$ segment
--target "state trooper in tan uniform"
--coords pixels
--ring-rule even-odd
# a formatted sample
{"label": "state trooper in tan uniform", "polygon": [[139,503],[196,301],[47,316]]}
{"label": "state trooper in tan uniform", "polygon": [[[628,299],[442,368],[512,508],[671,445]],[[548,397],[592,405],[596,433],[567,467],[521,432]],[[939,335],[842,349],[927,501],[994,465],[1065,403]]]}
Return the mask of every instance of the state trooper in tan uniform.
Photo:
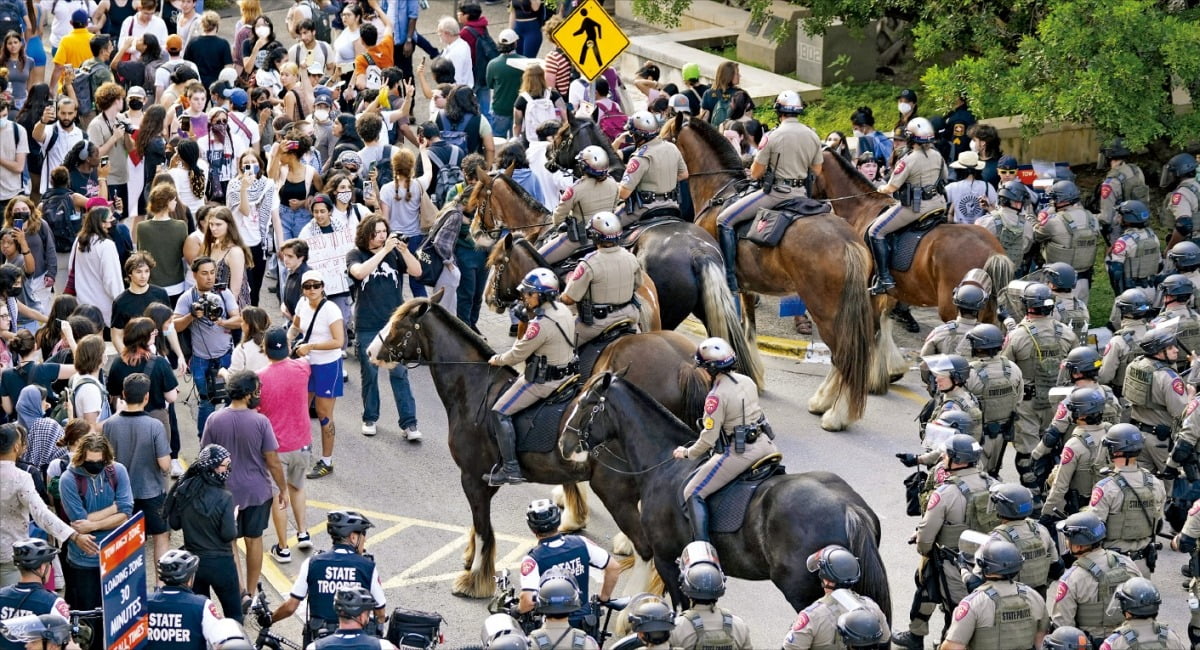
{"label": "state trooper in tan uniform", "polygon": [[846,548],[831,544],[809,556],[806,564],[809,571],[818,574],[825,594],[799,613],[783,642],[783,650],[840,650],[846,646],[838,636],[838,618],[850,611],[865,611],[874,616],[882,634],[878,642],[887,643],[890,638],[886,616],[876,602],[851,590],[859,582],[862,572],[858,559]]}
{"label": "state trooper in tan uniform", "polygon": [[1090,315],[1086,300],[1078,297],[1074,292],[1078,284],[1076,271],[1068,264],[1063,262],[1055,262],[1042,267],[1043,274],[1055,297],[1056,303],[1053,315],[1055,319],[1070,327],[1080,342],[1085,341],[1089,330]]}
{"label": "state trooper in tan uniform", "polygon": [[1123,201],[1134,200],[1145,201],[1149,199],[1149,189],[1142,171],[1136,164],[1127,161],[1133,154],[1124,144],[1121,138],[1117,138],[1106,148],[1102,150],[1109,167],[1104,180],[1098,187],[1100,212],[1098,216],[1107,240],[1111,241],[1120,236],[1122,224],[1117,214],[1117,208]]}
{"label": "state trooper in tan uniform", "polygon": [[969,347],[965,341],[967,335],[978,323],[979,312],[986,306],[989,297],[978,284],[964,283],[956,287],[952,295],[952,300],[958,311],[956,319],[942,324],[934,328],[926,338],[920,352],[921,357],[939,354],[957,354],[968,357]]}
{"label": "state trooper in tan uniform", "polygon": [[695,540],[686,546],[678,561],[680,568],[680,591],[691,600],[691,607],[676,616],[674,629],[670,637],[669,647],[685,650],[700,650],[704,648],[724,648],[730,650],[749,650],[753,648],[750,628],[743,619],[716,604],[725,591],[725,576],[721,570],[716,550],[710,543]]}
{"label": "state trooper in tan uniform", "polygon": [[[1180,355],[1174,334],[1169,328],[1148,330],[1137,342],[1143,354],[1127,367],[1123,391],[1124,397],[1131,405],[1130,422],[1144,434],[1146,442],[1140,461],[1143,466],[1156,473],[1162,472],[1167,466],[1168,455],[1167,450],[1176,423],[1183,413],[1188,403],[1187,391],[1183,380],[1172,367]],[[1172,480],[1167,480],[1165,490],[1170,494]]]}
{"label": "state trooper in tan uniform", "polygon": [[760,209],[771,208],[786,200],[807,196],[807,186],[810,174],[821,175],[823,159],[822,143],[815,131],[798,120],[804,109],[801,99],[795,91],[783,91],[777,96],[774,109],[780,121],[778,126],[765,135],[748,173],[751,179],[764,181],[764,185],[725,207],[717,218],[718,239],[726,264],[727,280],[732,291],[736,292],[736,265],[737,243],[735,228],[739,223],[754,218]]}
{"label": "state trooper in tan uniform", "polygon": [[619,184],[618,200],[626,202],[615,211],[624,227],[635,222],[649,210],[673,205],[678,207],[678,183],[688,178],[688,170],[681,154],[674,143],[658,138],[660,126],[654,115],[647,111],[639,111],[630,117],[626,130],[631,134],[636,148],[628,161],[624,174]]}
{"label": "state trooper in tan uniform", "polygon": [[1124,231],[1113,243],[1108,253],[1106,264],[1111,286],[1115,292],[1121,292],[1134,287],[1152,287],[1162,261],[1159,239],[1149,225],[1150,214],[1145,204],[1140,201],[1131,201],[1121,202],[1116,209],[1116,214],[1120,218]]}
{"label": "state trooper in tan uniform", "polygon": [[1034,281],[1024,288],[1021,299],[1027,315],[1009,335],[1002,355],[1016,363],[1021,369],[1025,383],[1021,401],[1018,405],[1014,446],[1016,450],[1015,461],[1021,484],[1031,489],[1037,497],[1041,491],[1033,466],[1032,454],[1039,442],[1043,431],[1049,426],[1054,412],[1048,391],[1057,384],[1060,363],[1077,343],[1072,330],[1052,318],[1055,302],[1050,287]]}
{"label": "state trooper in tan uniform", "polygon": [[1104,549],[1101,545],[1106,535],[1105,523],[1089,510],[1072,515],[1058,524],[1058,530],[1065,537],[1069,550],[1076,558],[1075,562],[1051,588],[1052,597],[1049,604],[1050,623],[1055,627],[1069,626],[1079,628],[1095,640],[1103,639],[1123,620],[1119,613],[1106,611],[1113,595],[1119,586],[1131,577],[1141,577],[1141,573],[1132,560],[1115,551]]}
{"label": "state trooper in tan uniform", "polygon": [[564,192],[552,218],[555,229],[566,223],[566,231],[539,247],[539,253],[552,265],[568,258],[587,242],[586,231],[592,216],[600,212],[611,212],[617,208],[619,186],[609,173],[610,158],[601,147],[593,145],[583,149],[577,157],[579,167],[584,176]]}
{"label": "state trooper in tan uniform", "polygon": [[1022,212],[1029,197],[1024,185],[1020,181],[1014,180],[1001,186],[998,192],[998,208],[976,221],[975,225],[983,227],[997,237],[1006,255],[1013,263],[1015,267],[1020,267],[1034,240],[1034,234],[1032,225]]}
{"label": "state trooper in tan uniform", "polygon": [[[1175,536],[1171,542],[1172,549],[1189,555],[1189,564],[1192,574],[1187,586],[1191,601],[1200,603],[1200,570],[1200,551],[1196,542],[1200,537],[1200,500],[1196,500],[1191,506],[1187,513],[1187,517],[1181,531]],[[1190,613],[1188,636],[1193,645],[1200,644],[1200,607],[1189,607]]]}
{"label": "state trooper in tan uniform", "polygon": [[1187,474],[1190,481],[1200,475],[1200,458],[1197,454],[1197,448],[1200,444],[1200,414],[1196,413],[1200,405],[1200,397],[1193,397],[1185,408],[1182,418],[1182,423],[1174,437],[1174,444],[1171,450],[1171,454],[1167,461],[1167,469],[1162,475],[1167,476],[1176,476],[1180,474]]}
{"label": "state trooper in tan uniform", "polygon": [[1100,239],[1100,224],[1095,215],[1086,210],[1080,203],[1080,194],[1077,186],[1070,180],[1059,180],[1054,183],[1046,193],[1050,203],[1045,209],[1038,213],[1033,229],[1035,242],[1041,245],[1045,263],[1063,262],[1071,266],[1079,276],[1075,295],[1086,303],[1090,292],[1090,280],[1096,253],[1096,247]]}
{"label": "state trooper in tan uniform", "polygon": [[1048,629],[1048,617],[1044,598],[1032,587],[1016,580],[1023,563],[1022,553],[1016,545],[1001,539],[991,539],[978,548],[974,561],[986,581],[963,599],[954,610],[953,618],[939,650],[1001,650],[1030,648],[1039,646]]}
{"label": "state trooper in tan uniform", "polygon": [[1200,180],[1196,179],[1197,167],[1197,160],[1195,156],[1185,152],[1172,157],[1164,167],[1160,179],[1160,189],[1175,188],[1165,197],[1162,218],[1165,226],[1175,231],[1171,240],[1195,241],[1200,233],[1196,233],[1194,219],[1200,211]]}
{"label": "state trooper in tan uniform", "polygon": [[1110,386],[1118,397],[1123,396],[1123,387],[1127,366],[1141,353],[1135,342],[1146,332],[1151,308],[1150,302],[1144,290],[1135,288],[1121,293],[1114,302],[1114,310],[1119,312],[1119,326],[1110,339],[1104,350],[1102,364],[1096,379],[1101,383]]}
{"label": "state trooper in tan uniform", "polygon": [[572,273],[563,292],[562,303],[577,306],[578,318],[576,325],[577,347],[582,346],[603,332],[610,326],[621,321],[630,321],[636,330],[639,322],[639,308],[634,294],[643,282],[643,271],[640,263],[633,253],[617,245],[622,230],[616,216],[609,212],[600,212],[592,217],[589,231],[597,242],[597,249],[582,259]]}
{"label": "state trooper in tan uniform", "polygon": [[1024,560],[1016,580],[1033,588],[1044,597],[1048,583],[1062,574],[1063,566],[1056,544],[1047,528],[1033,519],[1033,494],[1027,488],[1014,484],[996,484],[989,490],[990,504],[1001,521],[989,534],[990,537],[1010,542],[1018,548]]}
{"label": "state trooper in tan uniform", "polygon": [[1144,436],[1131,424],[1118,424],[1112,426],[1106,434],[1102,443],[1108,451],[1114,470],[1099,480],[1093,490],[1089,505],[1092,512],[1105,523],[1108,532],[1104,544],[1105,548],[1119,552],[1134,560],[1143,575],[1150,576],[1157,561],[1157,550],[1153,544],[1155,532],[1163,514],[1166,498],[1163,482],[1137,464],[1137,457],[1144,445]]}
{"label": "state trooper in tan uniform", "polygon": [[684,488],[683,493],[688,508],[694,541],[708,541],[708,508],[705,500],[760,460],[778,452],[773,442],[774,434],[759,403],[757,388],[750,377],[731,371],[737,360],[729,343],[713,336],[701,342],[696,351],[696,362],[712,377],[712,386],[705,400],[701,431],[697,440],[690,445],[677,447],[673,453],[674,458],[684,461],[708,456]]}
{"label": "state trooper in tan uniform", "polygon": [[[1103,403],[1102,420],[1110,425],[1124,420],[1122,405],[1110,388],[1095,381],[1102,363],[1101,355],[1091,346],[1082,345],[1071,350],[1062,363],[1059,383],[1077,389],[1086,388],[1100,391]],[[1044,482],[1052,469],[1053,460],[1060,455],[1064,436],[1069,435],[1077,417],[1069,411],[1067,400],[1059,403],[1051,423],[1043,433],[1041,441],[1032,453],[1039,482]],[[1090,492],[1090,488],[1079,495],[1085,498]],[[1070,515],[1077,508],[1065,511]],[[1094,441],[1099,444],[1100,436]]]}
{"label": "state trooper in tan uniform", "polygon": [[966,432],[978,442],[982,436],[982,411],[974,395],[965,388],[970,375],[970,366],[965,357],[957,354],[940,354],[922,358],[922,362],[928,369],[930,373],[928,389],[932,395],[933,404],[930,410],[930,419],[935,419],[945,411],[960,411],[966,413],[971,419],[971,428]]}
{"label": "state trooper in tan uniform", "polygon": [[1125,618],[1124,622],[1114,630],[1099,646],[1099,650],[1175,650],[1193,647],[1176,632],[1166,625],[1156,621],[1161,603],[1161,596],[1156,586],[1148,578],[1130,578],[1118,588],[1113,599]]}
{"label": "state trooper in tan uniform", "polygon": [[[1073,429],[1063,446],[1056,473],[1039,466],[1039,476],[1044,473],[1049,475],[1049,488],[1041,513],[1043,524],[1050,525],[1065,515],[1073,514],[1086,505],[1099,478],[1098,471],[1106,465],[1101,441],[1111,424],[1104,420],[1106,401],[1102,392],[1095,388],[1076,388],[1058,409],[1069,413]],[[1053,462],[1053,450],[1049,450],[1042,460]]]}
{"label": "state trooper in tan uniform", "polygon": [[962,580],[955,579],[959,574],[957,563],[959,539],[962,532],[968,529],[987,534],[999,520],[987,510],[988,491],[993,481],[976,466],[982,455],[982,449],[970,435],[956,433],[946,442],[942,458],[946,470],[944,481],[934,489],[910,542],[914,544],[922,558],[916,576],[918,586],[911,609],[912,615],[908,629],[893,634],[893,643],[899,647],[917,650],[923,648],[924,637],[929,633],[929,620],[937,606],[941,605],[947,616],[967,593]]}
{"label": "state trooper in tan uniform", "polygon": [[512,366],[526,361],[525,370],[499,398],[492,407],[499,425],[496,434],[502,460],[500,469],[483,477],[491,485],[523,482],[516,454],[516,436],[511,417],[521,410],[554,393],[575,372],[575,320],[570,311],[557,300],[559,285],[557,277],[549,269],[539,268],[529,272],[518,287],[525,308],[534,314],[523,337],[509,350],[491,357],[487,363],[494,366]]}
{"label": "state trooper in tan uniform", "polygon": [[1177,342],[1184,353],[1176,366],[1177,371],[1183,372],[1187,367],[1186,355],[1200,351],[1200,313],[1189,306],[1194,294],[1194,286],[1191,280],[1181,274],[1171,274],[1162,280],[1160,286],[1163,302],[1163,309],[1157,317],[1150,321],[1150,328],[1170,327],[1175,333]]}
{"label": "state trooper in tan uniform", "polygon": [[1013,440],[1017,405],[1022,395],[1024,379],[1020,367],[1011,360],[998,355],[1002,348],[1005,336],[997,326],[990,324],[982,324],[974,327],[966,336],[966,340],[971,349],[971,372],[965,388],[976,398],[981,410],[982,426],[982,441],[985,471],[994,477],[998,477],[1007,443]]}
{"label": "state trooper in tan uniform", "polygon": [[888,183],[879,189],[879,193],[896,195],[899,203],[885,210],[867,229],[877,279],[871,290],[872,294],[885,293],[896,286],[890,271],[891,253],[885,237],[933,212],[946,209],[944,187],[948,173],[945,161],[933,144],[935,136],[934,129],[927,119],[919,117],[908,122],[907,129],[910,151],[896,163]]}
{"label": "state trooper in tan uniform", "polygon": [[[1183,241],[1177,243],[1169,249],[1166,256],[1168,263],[1164,265],[1164,273],[1177,273],[1188,279],[1194,287],[1200,283],[1200,246],[1194,241]],[[1155,305],[1162,305],[1162,297],[1156,294]],[[1195,308],[1195,295],[1188,302],[1188,306]]]}

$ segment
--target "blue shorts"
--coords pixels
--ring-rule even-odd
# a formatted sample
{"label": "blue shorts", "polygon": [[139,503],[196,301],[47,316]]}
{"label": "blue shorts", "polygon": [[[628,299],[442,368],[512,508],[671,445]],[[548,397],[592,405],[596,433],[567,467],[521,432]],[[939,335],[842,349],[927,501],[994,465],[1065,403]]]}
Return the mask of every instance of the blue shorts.
{"label": "blue shorts", "polygon": [[335,361],[327,364],[312,365],[310,378],[308,384],[308,391],[318,398],[337,398],[343,396],[343,373],[342,366],[343,360],[339,358]]}

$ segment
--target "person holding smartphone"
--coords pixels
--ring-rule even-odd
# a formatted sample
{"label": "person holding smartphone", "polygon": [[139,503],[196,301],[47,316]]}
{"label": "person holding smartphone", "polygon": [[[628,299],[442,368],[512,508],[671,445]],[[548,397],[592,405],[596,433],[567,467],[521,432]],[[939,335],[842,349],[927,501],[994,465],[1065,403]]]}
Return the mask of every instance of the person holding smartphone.
{"label": "person holding smartphone", "polygon": [[[24,196],[17,196],[8,202],[4,209],[3,227],[13,229],[15,239],[20,248],[23,268],[27,269],[29,292],[38,304],[35,308],[45,314],[49,314],[58,268],[58,262],[53,233],[48,222],[44,220],[32,200]],[[29,261],[33,266],[32,270],[28,270]]]}
{"label": "person holding smartphone", "polygon": [[257,306],[266,270],[266,258],[275,251],[274,241],[270,234],[271,219],[275,204],[274,182],[263,174],[262,164],[256,152],[247,149],[237,160],[237,174],[229,181],[226,193],[226,204],[233,214],[235,226],[244,244],[250,251],[253,265],[249,270],[250,304]]}

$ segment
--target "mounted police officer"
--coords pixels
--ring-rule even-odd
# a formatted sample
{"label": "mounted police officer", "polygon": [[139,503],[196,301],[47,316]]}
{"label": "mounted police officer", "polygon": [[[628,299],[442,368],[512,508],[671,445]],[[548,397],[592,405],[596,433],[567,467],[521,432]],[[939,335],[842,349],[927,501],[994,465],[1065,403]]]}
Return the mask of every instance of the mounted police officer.
{"label": "mounted police officer", "polygon": [[[1174,332],[1167,328],[1148,330],[1137,342],[1143,354],[1127,367],[1122,396],[1131,404],[1130,422],[1145,435],[1146,442],[1142,460],[1153,472],[1162,472],[1167,466],[1167,450],[1177,419],[1181,417],[1188,403],[1187,391],[1183,380],[1172,367],[1180,357]],[[1166,488],[1167,493],[1171,493],[1171,482],[1168,478]]]}
{"label": "mounted police officer", "polygon": [[725,579],[715,548],[707,542],[693,541],[686,546],[678,561],[680,569],[680,590],[691,602],[691,607],[677,615],[670,640],[670,647],[686,650],[750,650],[754,647],[750,639],[751,629],[743,620],[725,608],[717,607],[717,601],[725,592]]}
{"label": "mounted police officer", "polygon": [[1080,203],[1080,193],[1075,183],[1069,180],[1058,180],[1046,192],[1049,205],[1037,215],[1037,222],[1033,227],[1035,242],[1041,245],[1043,256],[1047,264],[1061,262],[1070,266],[1078,275],[1080,281],[1076,289],[1076,296],[1087,302],[1090,291],[1090,281],[1098,242],[1100,238],[1100,224],[1095,215],[1086,210]]}
{"label": "mounted police officer", "polygon": [[602,212],[611,212],[617,208],[619,185],[609,174],[610,160],[603,148],[593,145],[584,148],[577,156],[578,168],[582,173],[582,178],[564,192],[553,216],[554,228],[565,226],[565,231],[542,245],[538,250],[548,264],[553,265],[570,257],[574,252],[587,243],[586,229],[593,215]]}
{"label": "mounted police officer", "polygon": [[971,372],[965,388],[976,398],[982,413],[982,444],[985,463],[985,471],[994,477],[998,476],[1007,443],[1014,439],[1014,426],[1017,405],[1022,395],[1023,375],[1019,366],[1009,359],[999,356],[1005,336],[997,326],[990,324],[982,324],[974,327],[966,334],[966,340],[971,349]]}
{"label": "mounted police officer", "polygon": [[[1200,550],[1196,541],[1200,538],[1200,499],[1192,503],[1187,513],[1187,517],[1180,531],[1171,541],[1171,548],[1176,551],[1188,554],[1189,558],[1188,566],[1191,570],[1191,577],[1186,585],[1191,600],[1200,602],[1200,566]],[[1194,644],[1200,644],[1200,607],[1189,607],[1190,613],[1188,632],[1189,640]]]}
{"label": "mounted police officer", "polygon": [[1164,200],[1164,208],[1162,214],[1164,225],[1174,229],[1182,239],[1190,241],[1198,238],[1194,226],[1194,218],[1200,210],[1200,180],[1196,179],[1197,167],[1197,160],[1194,155],[1187,153],[1180,153],[1170,159],[1163,168],[1160,180],[1160,189],[1174,189]]}
{"label": "mounted police officer", "polygon": [[1055,262],[1044,266],[1043,275],[1055,296],[1056,303],[1054,313],[1055,319],[1065,324],[1074,331],[1079,341],[1085,341],[1089,328],[1090,316],[1086,299],[1082,299],[1076,296],[1074,292],[1078,284],[1076,271],[1068,264],[1064,262]]}
{"label": "mounted police officer", "polygon": [[1150,212],[1143,202],[1134,200],[1121,202],[1116,208],[1116,214],[1120,218],[1124,231],[1113,243],[1108,254],[1107,266],[1110,282],[1115,292],[1121,292],[1134,287],[1151,287],[1162,261],[1159,241],[1155,233],[1149,227]]}
{"label": "mounted police officer", "polygon": [[217,621],[221,619],[214,604],[207,596],[193,593],[190,587],[199,565],[199,558],[186,550],[171,549],[157,561],[158,575],[164,586],[149,595],[146,600],[146,609],[148,613],[148,638],[147,649],[152,650],[207,650],[210,643],[214,646],[222,639],[217,632]]}
{"label": "mounted police officer", "polygon": [[[18,541],[12,544],[13,560],[20,574],[18,583],[0,588],[0,620],[33,615],[57,614],[66,618],[70,616],[70,606],[54,592],[44,586],[51,574],[54,560],[59,550],[41,539],[32,538]],[[0,650],[14,650],[25,647],[7,640],[0,634]]]}
{"label": "mounted police officer", "polygon": [[369,592],[377,604],[374,608],[376,620],[381,624],[385,616],[386,598],[374,559],[363,554],[366,541],[366,531],[374,526],[366,517],[355,511],[330,511],[327,516],[327,529],[334,545],[331,550],[317,553],[305,560],[288,597],[272,614],[271,622],[278,622],[292,616],[302,600],[308,599],[308,610],[304,632],[304,641],[306,645],[315,639],[333,632],[338,627],[338,613],[335,607],[335,597],[341,587],[358,586]]}
{"label": "mounted police officer", "polygon": [[1094,640],[1103,638],[1122,621],[1119,612],[1107,612],[1108,605],[1118,586],[1131,577],[1141,577],[1141,573],[1133,561],[1118,552],[1104,549],[1101,545],[1106,535],[1105,523],[1092,512],[1084,511],[1073,515],[1058,523],[1058,531],[1065,537],[1068,548],[1077,559],[1050,592],[1054,594],[1049,606],[1051,622],[1053,627],[1072,626],[1078,628]]}
{"label": "mounted police officer", "polygon": [[634,294],[643,283],[643,271],[640,262],[632,252],[618,245],[621,234],[621,226],[616,216],[610,212],[599,212],[591,218],[589,232],[597,243],[597,250],[584,257],[575,268],[566,284],[562,297],[563,304],[577,306],[578,318],[575,326],[577,346],[581,347],[614,324],[623,321],[630,321],[636,331],[641,313]]}
{"label": "mounted police officer", "polygon": [[683,157],[674,143],[658,138],[661,125],[652,113],[644,110],[633,114],[627,124],[627,132],[631,134],[636,148],[631,156],[619,185],[618,199],[625,202],[616,212],[624,225],[635,222],[650,209],[674,207],[678,210],[678,183],[688,178],[688,172]]}
{"label": "mounted police officer", "polygon": [[1119,608],[1126,620],[1112,632],[1100,646],[1101,650],[1171,650],[1190,647],[1179,634],[1166,625],[1156,621],[1161,603],[1161,596],[1156,586],[1147,578],[1137,577],[1128,580],[1118,588],[1113,597],[1113,604]]}
{"label": "mounted police officer", "polygon": [[1016,268],[1020,268],[1034,242],[1034,231],[1032,225],[1022,212],[1028,206],[1029,196],[1024,184],[1016,179],[1002,185],[997,193],[998,208],[976,221],[975,225],[983,227],[996,236],[1007,256]]}
{"label": "mounted police officer", "polygon": [[1029,648],[1041,643],[1048,626],[1048,619],[1045,600],[1034,588],[1016,580],[1023,565],[1022,551],[1014,544],[1000,539],[990,539],[976,550],[975,563],[985,581],[959,603],[940,650],[1013,650]]}
{"label": "mounted police officer", "polygon": [[1097,376],[1098,381],[1111,387],[1118,397],[1123,396],[1123,386],[1127,367],[1135,359],[1139,352],[1136,342],[1146,332],[1151,309],[1150,302],[1144,290],[1135,288],[1121,293],[1114,302],[1114,307],[1119,313],[1120,320],[1117,328],[1105,348],[1101,368]]}
{"label": "mounted police officer", "polygon": [[307,650],[397,650],[392,643],[373,634],[369,629],[373,611],[378,612],[382,607],[369,590],[358,584],[346,584],[338,587],[334,595],[333,603],[338,622],[337,629],[331,634],[307,645]]}
{"label": "mounted police officer", "polygon": [[876,281],[871,290],[872,294],[885,293],[896,286],[890,272],[891,252],[886,239],[888,235],[936,211],[944,210],[946,206],[944,188],[948,171],[944,160],[934,145],[935,134],[933,127],[927,119],[919,117],[907,122],[909,152],[897,162],[888,183],[879,189],[880,193],[894,195],[900,202],[886,210],[866,229],[875,267]]}
{"label": "mounted police officer", "polygon": [[[575,578],[564,569],[554,568],[540,575],[540,583],[537,593],[535,610],[544,617],[542,626],[529,634],[530,648],[534,650],[599,650],[599,644],[584,631],[571,626],[569,617],[582,609],[583,605]],[[582,578],[587,579],[586,571]]]}
{"label": "mounted police officer", "polygon": [[[1065,426],[1048,428],[1038,451],[1045,450],[1038,462],[1038,477],[1047,476],[1050,486],[1041,511],[1042,522],[1048,526],[1065,515],[1074,514],[1087,504],[1101,468],[1106,465],[1101,442],[1111,423],[1104,420],[1107,401],[1103,392],[1094,387],[1075,388],[1058,409],[1064,412]],[[1056,473],[1052,471],[1058,443],[1064,431],[1071,431],[1063,446]]]}
{"label": "mounted police officer", "polygon": [[[1191,280],[1181,274],[1172,274],[1163,279],[1160,285],[1163,298],[1163,309],[1157,317],[1150,321],[1150,328],[1170,327],[1175,333],[1177,342],[1183,349],[1183,357],[1193,352],[1200,352],[1200,314],[1189,306],[1194,294],[1194,286]],[[1186,359],[1182,359],[1176,367],[1179,371],[1186,367]]]}
{"label": "mounted police officer", "polygon": [[1107,532],[1104,547],[1119,552],[1135,561],[1143,575],[1151,575],[1157,562],[1157,547],[1154,543],[1154,536],[1162,516],[1167,494],[1161,481],[1148,471],[1138,466],[1137,459],[1142,450],[1144,439],[1140,431],[1129,424],[1112,425],[1101,443],[1108,451],[1114,471],[1100,479],[1094,487],[1089,505],[1092,513],[1105,522]]}
{"label": "mounted police officer", "polygon": [[998,484],[992,486],[989,492],[990,502],[1001,522],[989,533],[991,537],[1012,543],[1018,548],[1024,560],[1017,578],[1021,583],[1032,587],[1044,596],[1048,583],[1062,574],[1063,566],[1055,542],[1048,529],[1033,518],[1033,495],[1027,488],[1014,484]]}
{"label": "mounted police officer", "polygon": [[935,417],[948,410],[962,411],[971,417],[972,423],[971,429],[967,433],[979,442],[982,434],[982,411],[978,402],[974,395],[966,389],[971,370],[970,364],[965,357],[957,354],[940,354],[922,358],[923,362],[930,371],[929,387],[933,403],[930,415]]}
{"label": "mounted police officer", "polygon": [[916,576],[918,585],[910,612],[911,619],[908,629],[893,635],[893,643],[903,648],[920,649],[929,630],[929,619],[937,605],[941,605],[947,615],[966,594],[965,585],[959,580],[946,578],[959,576],[957,561],[959,537],[967,529],[987,534],[999,520],[988,512],[988,491],[993,481],[976,466],[982,456],[982,449],[970,435],[956,433],[946,442],[942,456],[945,469],[944,481],[933,490],[917,528],[909,541],[915,544],[922,559]]}
{"label": "mounted police officer", "polygon": [[490,485],[524,483],[517,457],[516,435],[511,416],[555,392],[566,380],[577,372],[575,350],[575,318],[568,309],[557,300],[560,286],[558,279],[550,269],[538,268],[528,272],[518,287],[526,313],[532,315],[524,335],[508,351],[492,356],[487,363],[493,366],[512,366],[525,361],[525,369],[492,406],[492,412],[496,414],[496,437],[502,461],[500,468],[482,477]]}
{"label": "mounted police officer", "polygon": [[718,239],[726,264],[727,277],[731,290],[736,291],[736,269],[737,237],[735,231],[737,224],[755,217],[760,209],[771,208],[788,199],[808,196],[812,174],[820,175],[822,171],[822,143],[815,131],[798,120],[804,109],[799,93],[790,90],[781,92],[775,101],[774,109],[780,121],[778,126],[763,137],[762,142],[749,171],[749,178],[763,181],[762,186],[725,207],[717,219]]}
{"label": "mounted police officer", "polygon": [[1073,331],[1051,317],[1056,303],[1050,288],[1044,284],[1034,282],[1027,285],[1022,292],[1022,299],[1027,315],[1009,335],[1002,355],[1016,363],[1021,369],[1025,383],[1021,401],[1018,406],[1015,440],[1016,456],[1015,461],[1021,484],[1031,489],[1036,497],[1041,491],[1033,471],[1032,453],[1038,444],[1042,432],[1050,423],[1053,411],[1048,391],[1057,383],[1060,362],[1077,343]]}
{"label": "mounted police officer", "polygon": [[1097,189],[1099,193],[1099,219],[1107,240],[1120,235],[1120,219],[1117,215],[1119,205],[1124,201],[1137,200],[1143,203],[1149,200],[1149,189],[1142,171],[1136,164],[1128,162],[1133,153],[1125,146],[1122,138],[1116,138],[1109,146],[1101,151],[1106,159],[1109,168],[1104,179]]}
{"label": "mounted police officer", "polygon": [[880,637],[875,643],[885,643],[891,638],[886,616],[875,601],[852,591],[861,578],[862,571],[858,559],[846,548],[832,544],[810,555],[806,562],[809,572],[818,573],[825,595],[799,613],[783,642],[783,650],[839,650],[845,646],[838,644],[838,620],[843,614],[853,611],[861,611],[870,615],[880,627]]}
{"label": "mounted police officer", "polygon": [[955,289],[952,295],[952,300],[958,311],[956,319],[935,327],[926,338],[920,352],[921,357],[937,354],[958,354],[966,356],[969,349],[964,342],[967,333],[978,324],[979,313],[987,304],[989,297],[983,289],[974,283],[960,283]]}
{"label": "mounted police officer", "polygon": [[759,461],[778,452],[773,442],[774,434],[759,403],[757,389],[750,377],[731,371],[737,360],[729,344],[721,338],[713,337],[700,342],[695,355],[697,365],[707,371],[712,380],[712,386],[705,400],[699,437],[690,445],[677,447],[673,453],[674,458],[690,460],[707,457],[685,486],[683,492],[695,541],[709,541],[707,498]]}
{"label": "mounted police officer", "polygon": [[593,567],[605,572],[599,595],[601,602],[609,599],[621,571],[619,563],[612,560],[607,552],[584,537],[560,533],[561,511],[552,501],[545,499],[532,501],[526,512],[527,525],[537,538],[537,544],[522,558],[520,583],[521,591],[518,610],[522,614],[532,611],[537,605],[543,574],[556,570],[564,572],[573,579],[578,590],[579,606],[568,615],[569,625],[582,629],[587,615],[585,605],[590,604],[589,595],[588,568]]}

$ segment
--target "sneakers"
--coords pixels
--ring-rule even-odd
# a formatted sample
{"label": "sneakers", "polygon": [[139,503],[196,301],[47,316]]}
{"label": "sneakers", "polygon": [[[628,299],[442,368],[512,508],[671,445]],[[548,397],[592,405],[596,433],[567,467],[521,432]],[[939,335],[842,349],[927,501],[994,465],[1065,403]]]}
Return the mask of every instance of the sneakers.
{"label": "sneakers", "polygon": [[307,550],[311,549],[313,545],[312,543],[310,534],[306,531],[298,533],[296,547],[301,550]]}
{"label": "sneakers", "polygon": [[326,464],[323,460],[318,460],[310,471],[306,474],[306,478],[311,479],[318,479],[327,476],[333,472],[333,468],[331,464]]}
{"label": "sneakers", "polygon": [[280,548],[279,544],[274,544],[270,549],[271,556],[279,563],[284,564],[292,562],[292,555],[290,549],[286,548]]}
{"label": "sneakers", "polygon": [[362,435],[370,437],[377,435],[377,427],[375,423],[363,422],[361,430]]}
{"label": "sneakers", "polygon": [[182,476],[185,472],[184,468],[178,459],[172,459],[170,463],[170,468],[169,470],[171,478],[178,478]]}
{"label": "sneakers", "polygon": [[412,442],[421,440],[423,436],[421,432],[415,428],[409,429],[405,428],[401,431],[404,437],[407,441]]}

